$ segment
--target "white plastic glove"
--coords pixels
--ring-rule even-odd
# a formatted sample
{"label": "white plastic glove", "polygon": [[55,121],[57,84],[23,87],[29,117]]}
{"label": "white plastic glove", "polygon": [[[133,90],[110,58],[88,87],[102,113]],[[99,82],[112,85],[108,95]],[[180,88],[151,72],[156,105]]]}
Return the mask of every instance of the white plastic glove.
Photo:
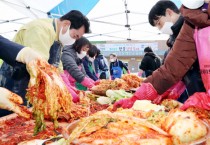
{"label": "white plastic glove", "polygon": [[0,87],[0,93],[1,91],[0,100],[0,108],[12,111],[25,118],[30,118],[30,114],[26,107],[22,106],[19,105],[23,103],[23,102],[22,98],[16,94],[11,92],[8,90],[4,88]]}
{"label": "white plastic glove", "polygon": [[27,64],[32,61],[38,59],[42,59],[40,54],[33,50],[32,48],[28,47],[24,47],[18,54],[16,58],[17,61],[20,62]]}

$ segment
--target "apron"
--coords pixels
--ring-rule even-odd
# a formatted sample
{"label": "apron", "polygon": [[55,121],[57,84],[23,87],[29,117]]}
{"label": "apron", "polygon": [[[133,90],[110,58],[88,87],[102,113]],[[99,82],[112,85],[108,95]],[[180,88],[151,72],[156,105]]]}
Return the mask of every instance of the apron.
{"label": "apron", "polygon": [[116,78],[121,78],[122,73],[122,69],[119,65],[119,62],[117,62],[117,66],[113,67],[115,66],[112,67],[113,75],[113,80]]}

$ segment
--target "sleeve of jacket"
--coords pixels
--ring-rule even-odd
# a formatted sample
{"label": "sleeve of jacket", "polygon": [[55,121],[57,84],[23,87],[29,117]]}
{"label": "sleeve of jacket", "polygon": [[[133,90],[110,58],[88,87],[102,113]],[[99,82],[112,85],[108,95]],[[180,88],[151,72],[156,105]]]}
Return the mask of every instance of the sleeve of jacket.
{"label": "sleeve of jacket", "polygon": [[143,70],[143,71],[147,70],[147,62],[148,64],[147,58],[148,57],[144,56],[139,67],[139,69]]}
{"label": "sleeve of jacket", "polygon": [[95,74],[91,73],[90,69],[89,68],[89,62],[87,60],[83,60],[83,64],[85,71],[88,77],[89,76],[92,80],[96,81],[94,80],[97,80],[97,77],[93,75]]}
{"label": "sleeve of jacket", "polygon": [[153,72],[153,74],[146,79],[145,82],[148,82],[152,84],[159,94],[163,93],[167,90],[173,85],[177,82],[181,80],[186,73],[191,67],[194,62],[196,61],[197,57],[196,49],[194,40],[193,38],[194,30],[190,25],[185,22],[184,22],[183,26],[175,42],[173,47],[168,54],[163,65],[160,68]]}
{"label": "sleeve of jacket", "polygon": [[111,61],[110,66],[110,74],[112,77],[113,73],[112,67],[113,63]]}
{"label": "sleeve of jacket", "polygon": [[[42,28],[39,26],[37,27],[32,27],[29,29],[24,30],[24,37],[26,37],[21,39],[23,39],[23,43],[19,43],[22,44],[25,46],[30,47],[40,54],[43,55],[41,56],[47,60],[49,59],[49,55],[50,49],[52,45],[54,42],[54,32],[52,32],[44,28]],[[15,38],[14,41],[18,43],[18,39]]]}
{"label": "sleeve of jacket", "polygon": [[94,65],[96,74],[99,73],[99,59],[95,59],[94,61]]}
{"label": "sleeve of jacket", "polygon": [[17,55],[22,48],[24,48],[24,46],[20,45],[9,40],[1,36],[0,37],[0,59],[4,60],[7,63],[13,66],[15,64],[16,58]]}
{"label": "sleeve of jacket", "polygon": [[71,76],[78,82],[81,83],[83,80],[85,76],[85,75],[79,68],[76,62],[75,58],[72,53],[65,51],[64,51],[61,58],[63,65],[64,69],[68,71]]}
{"label": "sleeve of jacket", "polygon": [[121,67],[126,69],[128,72],[128,67],[125,65],[126,64],[121,61],[119,61]]}
{"label": "sleeve of jacket", "polygon": [[210,24],[209,14],[208,14],[210,11],[210,5],[209,3],[208,10],[207,12],[203,12],[200,8],[198,9],[189,9],[185,7],[182,4],[182,7],[180,9],[181,12],[183,17],[188,21],[195,26],[198,26],[202,28],[203,27],[209,26]]}

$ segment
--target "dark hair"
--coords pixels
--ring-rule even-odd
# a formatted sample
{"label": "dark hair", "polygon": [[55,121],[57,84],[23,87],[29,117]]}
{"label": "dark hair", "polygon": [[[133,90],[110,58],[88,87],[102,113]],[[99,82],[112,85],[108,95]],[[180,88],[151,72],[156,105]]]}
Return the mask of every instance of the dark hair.
{"label": "dark hair", "polygon": [[152,48],[148,46],[148,48],[147,46],[144,50],[144,52],[153,52]]}
{"label": "dark hair", "polygon": [[111,53],[110,56],[117,57],[117,54],[113,53]]}
{"label": "dark hair", "polygon": [[81,53],[80,52],[83,46],[88,45],[89,45],[89,49],[91,46],[91,44],[88,39],[82,36],[82,37],[75,41],[75,42],[72,47],[76,50],[77,53]]}
{"label": "dark hair", "polygon": [[98,57],[101,53],[100,49],[98,47],[97,49],[97,53],[96,57]]}
{"label": "dark hair", "polygon": [[176,13],[179,14],[179,10],[178,8],[172,1],[168,0],[161,0],[157,2],[151,9],[148,16],[149,22],[152,26],[156,26],[155,25],[154,21],[159,19],[161,16],[165,16],[166,9],[168,8],[172,10]]}
{"label": "dark hair", "polygon": [[93,58],[93,57],[97,55],[98,50],[96,46],[95,45],[91,45],[91,46],[88,52],[88,55]]}
{"label": "dark hair", "polygon": [[71,23],[70,29],[78,29],[84,25],[85,29],[85,33],[90,33],[90,24],[88,18],[85,16],[79,11],[75,10],[71,10],[71,11],[67,13],[60,18],[61,21],[65,20],[69,20]]}

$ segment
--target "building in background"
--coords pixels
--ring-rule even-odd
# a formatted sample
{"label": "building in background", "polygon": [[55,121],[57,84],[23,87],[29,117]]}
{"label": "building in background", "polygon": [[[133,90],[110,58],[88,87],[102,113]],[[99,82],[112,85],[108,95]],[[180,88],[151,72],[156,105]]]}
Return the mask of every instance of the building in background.
{"label": "building in background", "polygon": [[168,48],[168,47],[165,40],[159,40],[155,41],[113,41],[104,41],[90,42],[96,45],[101,51],[104,56],[108,58],[111,53],[116,53],[119,59],[128,64],[128,66],[129,70],[133,73],[137,73],[139,70],[139,65],[144,55],[144,48],[148,46],[150,46],[156,54],[162,58],[163,58],[164,53]]}

